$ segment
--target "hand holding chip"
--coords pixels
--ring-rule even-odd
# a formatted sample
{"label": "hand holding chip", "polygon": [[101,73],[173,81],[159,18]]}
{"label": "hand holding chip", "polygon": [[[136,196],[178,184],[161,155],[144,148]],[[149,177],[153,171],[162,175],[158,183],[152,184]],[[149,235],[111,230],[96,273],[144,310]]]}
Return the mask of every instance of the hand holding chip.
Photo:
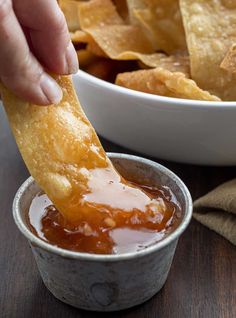
{"label": "hand holding chip", "polygon": [[78,62],[76,53],[70,40],[70,36],[67,28],[64,16],[59,8],[56,0],[0,0],[0,43],[4,43],[0,48],[0,80],[17,95],[35,104],[46,105],[59,102],[62,97],[62,93],[60,88],[56,82],[45,70],[58,74],[69,74],[77,72],[78,66]]}

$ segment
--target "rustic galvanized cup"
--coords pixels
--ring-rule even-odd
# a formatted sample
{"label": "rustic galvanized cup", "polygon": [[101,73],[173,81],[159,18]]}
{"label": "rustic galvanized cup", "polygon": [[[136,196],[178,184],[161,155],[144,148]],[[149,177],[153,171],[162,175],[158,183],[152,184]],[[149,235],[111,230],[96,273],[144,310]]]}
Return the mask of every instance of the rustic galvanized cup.
{"label": "rustic galvanized cup", "polygon": [[157,293],[165,283],[171,265],[178,239],[190,222],[192,211],[192,201],[188,190],[184,184],[174,173],[162,166],[152,161],[138,157],[124,154],[108,153],[109,156],[119,172],[128,179],[153,185],[166,185],[172,189],[183,210],[183,215],[181,223],[174,231],[162,240],[142,251],[118,255],[99,255],[75,252],[56,247],[45,242],[34,235],[30,230],[26,222],[26,215],[32,200],[40,190],[33,178],[27,179],[17,192],[13,205],[13,213],[16,224],[20,230],[29,241],[39,270],[45,285],[55,297],[66,303],[79,308],[96,311],[113,311],[128,308],[143,303]]}

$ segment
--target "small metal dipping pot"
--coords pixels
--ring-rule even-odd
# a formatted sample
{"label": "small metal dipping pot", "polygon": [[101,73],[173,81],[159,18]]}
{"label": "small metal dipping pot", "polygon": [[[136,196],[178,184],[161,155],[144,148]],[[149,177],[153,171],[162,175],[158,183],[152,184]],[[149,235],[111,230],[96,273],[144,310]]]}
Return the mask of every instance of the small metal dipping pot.
{"label": "small metal dipping pot", "polygon": [[154,186],[164,185],[169,187],[175,195],[182,209],[182,219],[177,228],[163,239],[141,251],[117,255],[102,255],[83,253],[66,250],[50,244],[40,239],[31,232],[26,221],[26,217],[33,198],[41,191],[31,176],[25,181],[16,194],[13,205],[13,214],[15,222],[19,229],[28,240],[30,244],[40,273],[44,283],[54,296],[63,302],[78,308],[95,311],[114,311],[129,308],[144,302],[157,293],[163,286],[167,278],[172,262],[178,240],[188,225],[192,215],[192,201],[189,191],[181,180],[171,171],[159,164],[149,160],[135,156],[125,154],[109,153],[108,155],[116,168],[122,175],[129,180]]}

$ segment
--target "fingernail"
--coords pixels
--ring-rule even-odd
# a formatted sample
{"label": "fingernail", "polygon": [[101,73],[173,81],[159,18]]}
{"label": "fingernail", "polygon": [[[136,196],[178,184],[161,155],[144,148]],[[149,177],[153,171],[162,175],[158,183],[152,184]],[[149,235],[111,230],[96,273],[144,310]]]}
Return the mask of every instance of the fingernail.
{"label": "fingernail", "polygon": [[65,55],[67,67],[67,70],[68,74],[72,74],[77,73],[79,67],[78,58],[76,52],[72,43],[73,42],[70,42],[66,50],[66,55]]}
{"label": "fingernail", "polygon": [[50,75],[44,74],[41,76],[41,80],[40,85],[43,92],[45,96],[48,100],[50,104],[56,104],[60,102],[62,98],[63,94],[61,89],[54,79],[49,76]]}

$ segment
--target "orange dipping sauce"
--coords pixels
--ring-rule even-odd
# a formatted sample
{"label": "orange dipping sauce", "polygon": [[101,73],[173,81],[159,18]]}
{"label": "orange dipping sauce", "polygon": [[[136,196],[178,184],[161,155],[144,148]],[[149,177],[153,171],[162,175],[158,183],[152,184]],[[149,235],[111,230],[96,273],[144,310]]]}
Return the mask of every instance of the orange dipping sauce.
{"label": "orange dipping sauce", "polygon": [[[132,211],[118,210],[111,215],[108,210],[102,204],[99,208],[99,213],[94,213],[93,217],[88,220],[81,220],[79,224],[74,224],[70,223],[62,216],[49,199],[46,194],[40,193],[33,200],[30,207],[28,217],[28,223],[33,233],[43,240],[49,243],[65,249],[86,253],[101,254],[121,254],[143,250],[149,246],[154,244],[162,239],[176,228],[180,222],[182,213],[175,196],[168,187],[162,187],[156,188],[143,185],[132,183],[129,184],[139,188],[159,203],[158,209],[148,210],[148,214],[137,209],[133,209]],[[105,198],[108,203],[110,199],[109,196]],[[125,206],[125,201],[121,204]]]}

